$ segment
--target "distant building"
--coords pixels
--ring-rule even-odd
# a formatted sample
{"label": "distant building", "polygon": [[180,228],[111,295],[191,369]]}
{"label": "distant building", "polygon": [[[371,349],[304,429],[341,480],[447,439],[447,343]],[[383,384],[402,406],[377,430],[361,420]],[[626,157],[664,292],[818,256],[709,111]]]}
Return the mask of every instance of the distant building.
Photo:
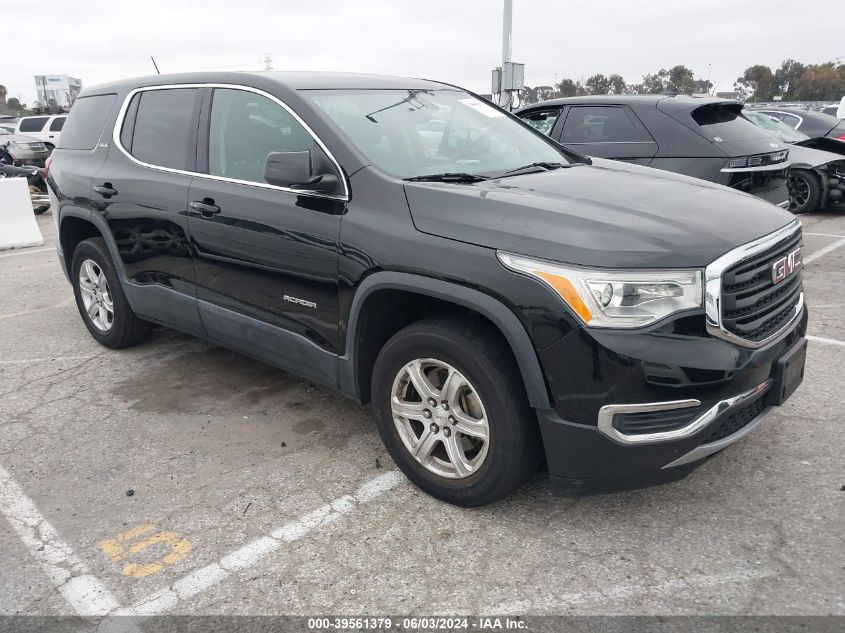
{"label": "distant building", "polygon": [[729,92],[716,92],[715,96],[718,98],[727,99],[731,99],[735,100],[744,101],[744,98],[741,92],[735,91],[731,91]]}
{"label": "distant building", "polygon": [[35,80],[37,95],[37,99],[40,104],[45,107],[49,106],[52,99],[58,107],[67,107],[72,106],[82,87],[82,83],[80,79],[67,76],[68,75],[36,75]]}

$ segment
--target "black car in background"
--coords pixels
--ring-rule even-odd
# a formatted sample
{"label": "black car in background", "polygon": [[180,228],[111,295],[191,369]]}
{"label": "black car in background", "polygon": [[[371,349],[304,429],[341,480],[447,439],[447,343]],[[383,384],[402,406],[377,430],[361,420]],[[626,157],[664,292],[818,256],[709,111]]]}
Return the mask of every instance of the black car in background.
{"label": "black car in background", "polygon": [[790,197],[790,210],[796,213],[811,213],[831,203],[841,202],[845,196],[845,141],[827,137],[811,138],[780,120],[762,111],[745,108],[744,116],[753,123],[784,142],[790,144],[790,168],[788,182]]}
{"label": "black car in background", "polygon": [[780,108],[766,107],[756,108],[750,105],[749,110],[764,113],[781,121],[793,128],[812,138],[819,137],[828,137],[845,141],[845,121],[824,113],[796,108]]}
{"label": "black car in background", "polygon": [[[546,459],[556,490],[573,493],[624,488],[682,477],[708,457],[751,432],[798,387],[803,375],[807,319],[802,280],[802,228],[791,214],[753,197],[686,176],[574,154],[502,109],[452,85],[400,77],[315,73],[195,73],[122,81],[87,89],[78,97],[50,163],[48,177],[59,259],[72,284],[81,318],[96,341],[116,349],[144,341],[154,322],[188,332],[336,389],[361,403],[372,402],[380,435],[394,461],[411,480],[433,496],[461,505],[487,504],[517,487]],[[340,448],[335,459],[353,459]],[[56,327],[69,327],[62,313]]]}
{"label": "black car in background", "polygon": [[788,147],[742,117],[742,104],[736,101],[680,95],[604,95],[557,99],[530,106],[515,112],[526,122],[572,150],[591,156],[629,162],[692,176],[751,193],[775,204],[786,206],[789,202],[786,178],[788,163]]}

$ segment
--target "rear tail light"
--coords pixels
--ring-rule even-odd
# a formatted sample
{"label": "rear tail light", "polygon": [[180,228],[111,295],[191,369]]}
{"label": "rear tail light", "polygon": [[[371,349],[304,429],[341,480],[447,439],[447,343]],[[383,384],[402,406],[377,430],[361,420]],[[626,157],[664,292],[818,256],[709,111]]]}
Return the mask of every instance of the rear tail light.
{"label": "rear tail light", "polygon": [[845,134],[843,134],[837,137],[835,137],[839,140],[845,141]]}
{"label": "rear tail light", "polygon": [[49,170],[53,159],[52,155],[46,159],[44,168],[44,172],[43,177],[45,181],[45,183],[49,176]]}

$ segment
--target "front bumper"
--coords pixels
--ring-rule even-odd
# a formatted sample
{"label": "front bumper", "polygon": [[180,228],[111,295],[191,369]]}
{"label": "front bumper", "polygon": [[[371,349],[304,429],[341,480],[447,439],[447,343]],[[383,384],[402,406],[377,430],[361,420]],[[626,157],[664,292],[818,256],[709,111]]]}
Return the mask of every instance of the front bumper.
{"label": "front bumper", "polygon": [[[557,409],[537,411],[553,488],[564,495],[617,491],[671,481],[682,477],[701,464],[702,460],[745,436],[764,421],[772,409],[778,360],[803,339],[806,329],[807,309],[790,332],[765,348],[749,350],[699,332],[688,332],[680,322],[649,332],[602,332],[578,330],[539,353]],[[612,415],[648,411],[647,403],[678,403],[678,415],[689,413],[680,433],[656,434],[644,441],[629,441],[611,426]],[[655,429],[667,422],[658,418]]]}
{"label": "front bumper", "polygon": [[41,167],[44,167],[46,160],[50,156],[50,151],[34,151],[22,150],[17,148],[9,152],[13,160],[13,164],[17,166],[25,166],[29,165]]}

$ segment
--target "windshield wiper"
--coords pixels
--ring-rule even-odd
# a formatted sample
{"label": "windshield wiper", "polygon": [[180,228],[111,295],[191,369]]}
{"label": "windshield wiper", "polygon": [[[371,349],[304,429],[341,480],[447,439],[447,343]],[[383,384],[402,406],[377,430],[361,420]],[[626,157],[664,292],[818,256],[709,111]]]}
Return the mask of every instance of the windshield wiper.
{"label": "windshield wiper", "polygon": [[473,183],[488,180],[488,177],[474,174],[459,172],[446,172],[448,173],[430,174],[405,178],[406,181],[438,182]]}
{"label": "windshield wiper", "polygon": [[556,162],[547,162],[541,161],[532,163],[504,172],[503,176],[513,175],[517,175],[523,172],[527,172],[534,171],[541,168],[547,171],[568,166],[570,165]]}

